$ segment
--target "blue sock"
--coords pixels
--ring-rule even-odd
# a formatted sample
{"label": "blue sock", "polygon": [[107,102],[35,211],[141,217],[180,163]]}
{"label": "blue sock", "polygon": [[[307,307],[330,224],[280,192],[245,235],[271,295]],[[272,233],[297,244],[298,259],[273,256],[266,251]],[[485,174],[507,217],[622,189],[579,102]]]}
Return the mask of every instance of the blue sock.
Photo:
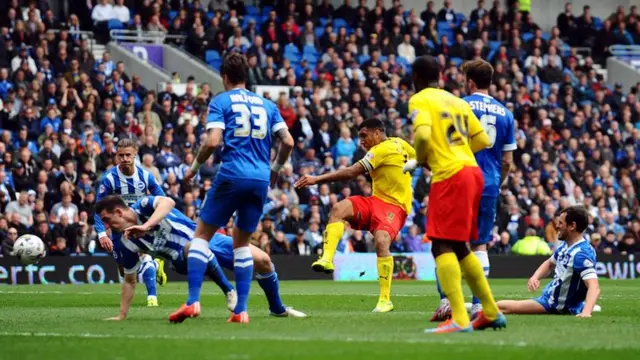
{"label": "blue sock", "polygon": [[234,289],[234,288],[227,278],[213,253],[210,253],[209,261],[207,265],[206,273],[220,288],[225,294]]}
{"label": "blue sock", "polygon": [[209,250],[207,241],[200,238],[195,238],[191,243],[188,254],[187,262],[188,272],[187,276],[188,284],[188,293],[187,306],[199,301],[202,284],[209,259],[210,250]]}
{"label": "blue sock", "polygon": [[142,263],[141,272],[142,281],[146,287],[148,296],[157,296],[156,281],[157,265],[155,261],[148,255],[143,255],[141,258]]}
{"label": "blue sock", "polygon": [[238,297],[238,301],[233,314],[238,314],[247,311],[248,298],[253,274],[253,260],[250,248],[247,246],[235,248],[234,251],[234,272]]}
{"label": "blue sock", "polygon": [[[488,255],[486,251],[475,251],[474,253],[480,262],[483,267],[485,277],[488,277],[490,270],[490,265]],[[479,304],[481,303],[479,299],[474,295],[472,300],[472,304]]]}
{"label": "blue sock", "polygon": [[269,304],[269,308],[272,313],[277,314],[283,314],[286,310],[281,300],[279,292],[279,283],[277,273],[273,270],[266,274],[257,274],[256,278],[259,284],[263,290],[267,298]]}
{"label": "blue sock", "polygon": [[436,272],[436,280],[437,290],[440,296],[440,300],[442,300],[446,298],[445,294],[444,293],[441,288],[438,277]]}

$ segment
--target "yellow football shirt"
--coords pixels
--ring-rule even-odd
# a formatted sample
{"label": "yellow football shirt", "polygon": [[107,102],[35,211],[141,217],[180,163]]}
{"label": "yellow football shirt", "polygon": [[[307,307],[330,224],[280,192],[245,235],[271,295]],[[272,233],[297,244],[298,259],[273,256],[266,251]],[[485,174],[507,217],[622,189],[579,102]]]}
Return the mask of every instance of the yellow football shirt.
{"label": "yellow football shirt", "polygon": [[373,180],[373,195],[388,203],[399,206],[404,209],[407,214],[411,212],[413,195],[412,194],[411,174],[407,174],[403,173],[403,168],[407,160],[415,159],[416,155],[415,151],[412,146],[402,139],[392,137],[372,147],[362,160],[359,161],[371,176]]}
{"label": "yellow football shirt", "polygon": [[432,88],[427,88],[412,96],[409,102],[409,112],[413,122],[414,130],[422,126],[429,126],[431,130],[431,135],[427,144],[427,163],[432,172],[432,183],[447,179],[454,175],[465,166],[478,166],[474,154],[469,145],[469,140],[484,131],[480,123],[467,102],[444,90]]}

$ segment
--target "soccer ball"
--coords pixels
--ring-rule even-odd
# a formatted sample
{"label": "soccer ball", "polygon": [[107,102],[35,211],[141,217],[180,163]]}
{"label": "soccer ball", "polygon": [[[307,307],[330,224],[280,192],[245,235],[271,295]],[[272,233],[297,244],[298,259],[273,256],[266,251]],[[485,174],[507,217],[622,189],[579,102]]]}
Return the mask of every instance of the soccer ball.
{"label": "soccer ball", "polygon": [[46,256],[45,246],[42,240],[37,236],[29,234],[26,234],[21,236],[15,241],[14,246],[14,254],[22,264],[27,265],[34,264]]}

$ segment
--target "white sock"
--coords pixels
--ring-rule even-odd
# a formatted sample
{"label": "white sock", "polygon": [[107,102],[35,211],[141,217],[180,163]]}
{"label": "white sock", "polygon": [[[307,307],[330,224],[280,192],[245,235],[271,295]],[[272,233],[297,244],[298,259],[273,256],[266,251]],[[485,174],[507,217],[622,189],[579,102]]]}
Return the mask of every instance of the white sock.
{"label": "white sock", "polygon": [[482,265],[485,277],[488,277],[490,272],[490,264],[488,255],[487,251],[475,251],[474,253],[478,259],[481,264]]}

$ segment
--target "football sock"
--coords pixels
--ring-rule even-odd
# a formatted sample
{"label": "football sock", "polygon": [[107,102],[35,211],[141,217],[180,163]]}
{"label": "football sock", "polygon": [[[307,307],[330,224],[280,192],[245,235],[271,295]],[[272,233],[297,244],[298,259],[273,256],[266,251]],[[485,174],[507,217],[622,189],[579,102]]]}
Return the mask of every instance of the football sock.
{"label": "football sock", "polygon": [[460,266],[465,275],[465,278],[474,295],[478,297],[482,305],[484,315],[490,320],[496,319],[499,311],[486,278],[481,264],[477,257],[473,254],[470,254],[460,261]]}
{"label": "football sock", "polygon": [[377,261],[378,279],[380,287],[380,292],[379,301],[390,301],[390,291],[394,265],[393,256],[388,256],[386,257],[378,257]]}
{"label": "football sock", "polygon": [[437,290],[440,296],[441,303],[442,301],[442,300],[446,299],[446,297],[441,287],[438,275],[437,274],[437,268],[436,271],[436,280]]}
{"label": "football sock", "polygon": [[[480,262],[481,266],[482,265],[485,277],[489,277],[490,268],[490,264],[488,255],[486,251],[475,251],[474,253]],[[472,299],[472,304],[476,305],[480,304],[480,300],[474,295]]]}
{"label": "football sock", "polygon": [[285,306],[284,306],[280,297],[279,290],[279,284],[278,275],[273,268],[272,271],[266,274],[256,274],[256,278],[258,283],[263,290],[267,298],[269,304],[269,308],[272,313],[277,314],[283,314],[286,310]]}
{"label": "football sock", "polygon": [[342,221],[332,223],[328,224],[325,230],[324,236],[323,249],[323,253],[322,258],[328,261],[332,262],[336,252],[338,244],[343,234],[345,226]]}
{"label": "football sock", "polygon": [[209,257],[210,251],[208,247],[208,241],[200,238],[196,238],[191,241],[187,259],[187,266],[188,270],[187,274],[188,286],[188,294],[187,305],[190,305],[200,300],[200,294],[205,272],[206,272],[209,261]]}
{"label": "football sock", "polygon": [[229,281],[223,271],[217,260],[217,259],[213,253],[210,253],[209,259],[206,272],[207,276],[216,283],[225,294],[234,289],[233,285]]}
{"label": "football sock", "polygon": [[470,321],[468,314],[465,307],[464,298],[461,285],[462,277],[460,265],[455,253],[444,253],[435,258],[437,274],[440,280],[440,285],[443,291],[450,303],[453,321],[460,327],[465,327],[469,325]]}
{"label": "football sock", "polygon": [[250,248],[247,246],[235,248],[234,251],[234,270],[238,299],[234,314],[238,314],[247,311],[248,298],[253,274],[253,260]]}
{"label": "football sock", "polygon": [[156,281],[157,263],[148,255],[144,255],[140,257],[142,264],[141,273],[142,281],[146,287],[148,296],[157,296]]}

